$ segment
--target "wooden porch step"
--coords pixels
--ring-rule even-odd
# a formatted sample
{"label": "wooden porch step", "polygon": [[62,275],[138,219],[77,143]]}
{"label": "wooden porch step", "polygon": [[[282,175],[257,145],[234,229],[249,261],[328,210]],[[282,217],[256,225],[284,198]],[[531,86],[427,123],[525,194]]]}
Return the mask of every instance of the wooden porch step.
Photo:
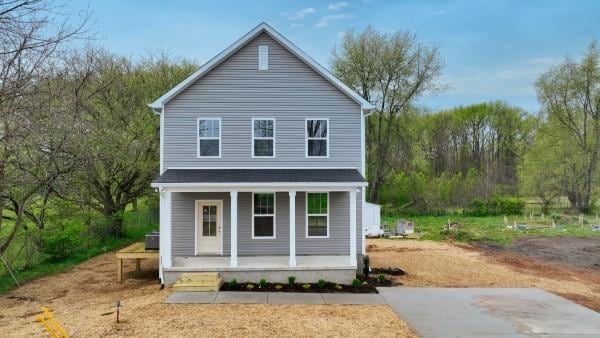
{"label": "wooden porch step", "polygon": [[176,282],[173,287],[174,291],[199,292],[214,291],[218,291],[223,283],[217,272],[210,272],[208,273],[183,273]]}
{"label": "wooden porch step", "polygon": [[216,272],[201,272],[203,273],[197,272],[199,273],[184,273],[178,278],[183,282],[204,282],[202,281],[210,282],[214,282],[218,280],[220,275]]}

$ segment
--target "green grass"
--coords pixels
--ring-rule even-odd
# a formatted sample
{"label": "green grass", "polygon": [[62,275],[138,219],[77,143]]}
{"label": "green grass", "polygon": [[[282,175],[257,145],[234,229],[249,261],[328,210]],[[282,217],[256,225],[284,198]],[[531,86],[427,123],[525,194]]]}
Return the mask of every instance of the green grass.
{"label": "green grass", "polygon": [[[124,219],[124,235],[120,238],[108,238],[102,241],[92,241],[80,248],[64,259],[58,260],[52,260],[42,257],[30,268],[24,270],[18,269],[14,271],[19,282],[22,283],[48,275],[58,273],[64,271],[77,264],[95,256],[118,249],[129,244],[142,239],[146,233],[158,229],[158,224],[155,215],[152,215],[148,210],[130,211],[125,212]],[[15,282],[2,265],[0,277],[0,294],[5,293],[16,286]]]}
{"label": "green grass", "polygon": [[[415,232],[419,233],[421,239],[432,240],[454,240],[460,242],[482,242],[502,245],[506,245],[519,238],[531,236],[559,236],[582,237],[600,237],[600,233],[592,231],[589,224],[600,222],[591,217],[585,219],[583,228],[574,220],[567,221],[563,220],[555,221],[560,227],[543,229],[525,230],[513,230],[506,227],[503,216],[474,217],[452,216],[388,216],[381,219],[393,228],[397,220],[401,219],[412,220],[415,224]],[[519,224],[540,224],[551,225],[551,219],[547,217],[543,219],[539,217],[507,216],[508,224],[512,225],[514,220]],[[461,225],[456,229],[445,231],[444,226],[450,219],[450,223],[457,223]]]}

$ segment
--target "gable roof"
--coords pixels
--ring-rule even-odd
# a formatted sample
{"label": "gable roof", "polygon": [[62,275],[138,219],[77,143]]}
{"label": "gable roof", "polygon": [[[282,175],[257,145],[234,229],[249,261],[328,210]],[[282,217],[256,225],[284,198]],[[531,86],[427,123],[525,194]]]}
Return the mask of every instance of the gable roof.
{"label": "gable roof", "polygon": [[375,108],[372,104],[359,95],[317,62],[301,50],[266,23],[264,21],[206,63],[184,80],[149,105],[152,109],[162,109],[163,105],[169,101],[221,63],[260,34],[265,32],[311,68],[360,105],[364,111],[369,111]]}

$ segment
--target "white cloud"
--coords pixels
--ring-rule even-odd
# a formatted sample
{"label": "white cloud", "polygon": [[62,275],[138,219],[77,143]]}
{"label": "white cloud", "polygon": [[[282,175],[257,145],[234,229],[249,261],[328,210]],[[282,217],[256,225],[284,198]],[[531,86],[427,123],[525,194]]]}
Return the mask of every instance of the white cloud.
{"label": "white cloud", "polygon": [[490,71],[479,69],[463,69],[458,74],[442,75],[440,81],[450,87],[443,94],[462,95],[487,95],[491,97],[512,96],[523,96],[521,95],[535,96],[535,91],[534,84],[538,77],[555,65],[559,64],[563,59],[555,57],[536,57],[520,61],[512,66]]}
{"label": "white cloud", "polygon": [[345,19],[349,19],[354,17],[354,15],[348,14],[337,14],[333,15],[330,15],[322,16],[319,20],[315,25],[317,27],[324,27],[328,26],[331,22]]}
{"label": "white cloud", "polygon": [[338,10],[348,6],[348,3],[343,1],[341,2],[330,3],[327,8],[330,10]]}
{"label": "white cloud", "polygon": [[298,11],[289,16],[288,17],[289,20],[298,20],[303,19],[308,15],[313,14],[317,12],[315,8],[311,7],[307,7],[309,8],[305,8]]}
{"label": "white cloud", "polygon": [[290,26],[292,28],[300,28],[304,27],[304,24],[302,23],[291,23]]}
{"label": "white cloud", "polygon": [[441,10],[437,10],[430,13],[431,16],[439,16],[443,15],[447,13],[447,10],[445,9],[439,9]]}

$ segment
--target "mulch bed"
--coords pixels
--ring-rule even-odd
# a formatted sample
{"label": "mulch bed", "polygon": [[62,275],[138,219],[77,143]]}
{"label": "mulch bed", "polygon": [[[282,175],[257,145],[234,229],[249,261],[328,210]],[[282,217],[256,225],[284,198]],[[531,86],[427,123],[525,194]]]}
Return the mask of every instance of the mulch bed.
{"label": "mulch bed", "polygon": [[259,283],[237,283],[233,285],[228,281],[221,286],[220,291],[241,291],[264,292],[284,292],[307,293],[378,293],[376,287],[381,286],[393,286],[393,281],[386,277],[384,281],[380,282],[375,276],[371,276],[368,278],[360,278],[361,284],[357,287],[345,284],[339,284],[328,282],[321,286],[317,283],[295,283],[294,285],[290,285],[287,283],[266,283],[264,287],[260,287]]}

